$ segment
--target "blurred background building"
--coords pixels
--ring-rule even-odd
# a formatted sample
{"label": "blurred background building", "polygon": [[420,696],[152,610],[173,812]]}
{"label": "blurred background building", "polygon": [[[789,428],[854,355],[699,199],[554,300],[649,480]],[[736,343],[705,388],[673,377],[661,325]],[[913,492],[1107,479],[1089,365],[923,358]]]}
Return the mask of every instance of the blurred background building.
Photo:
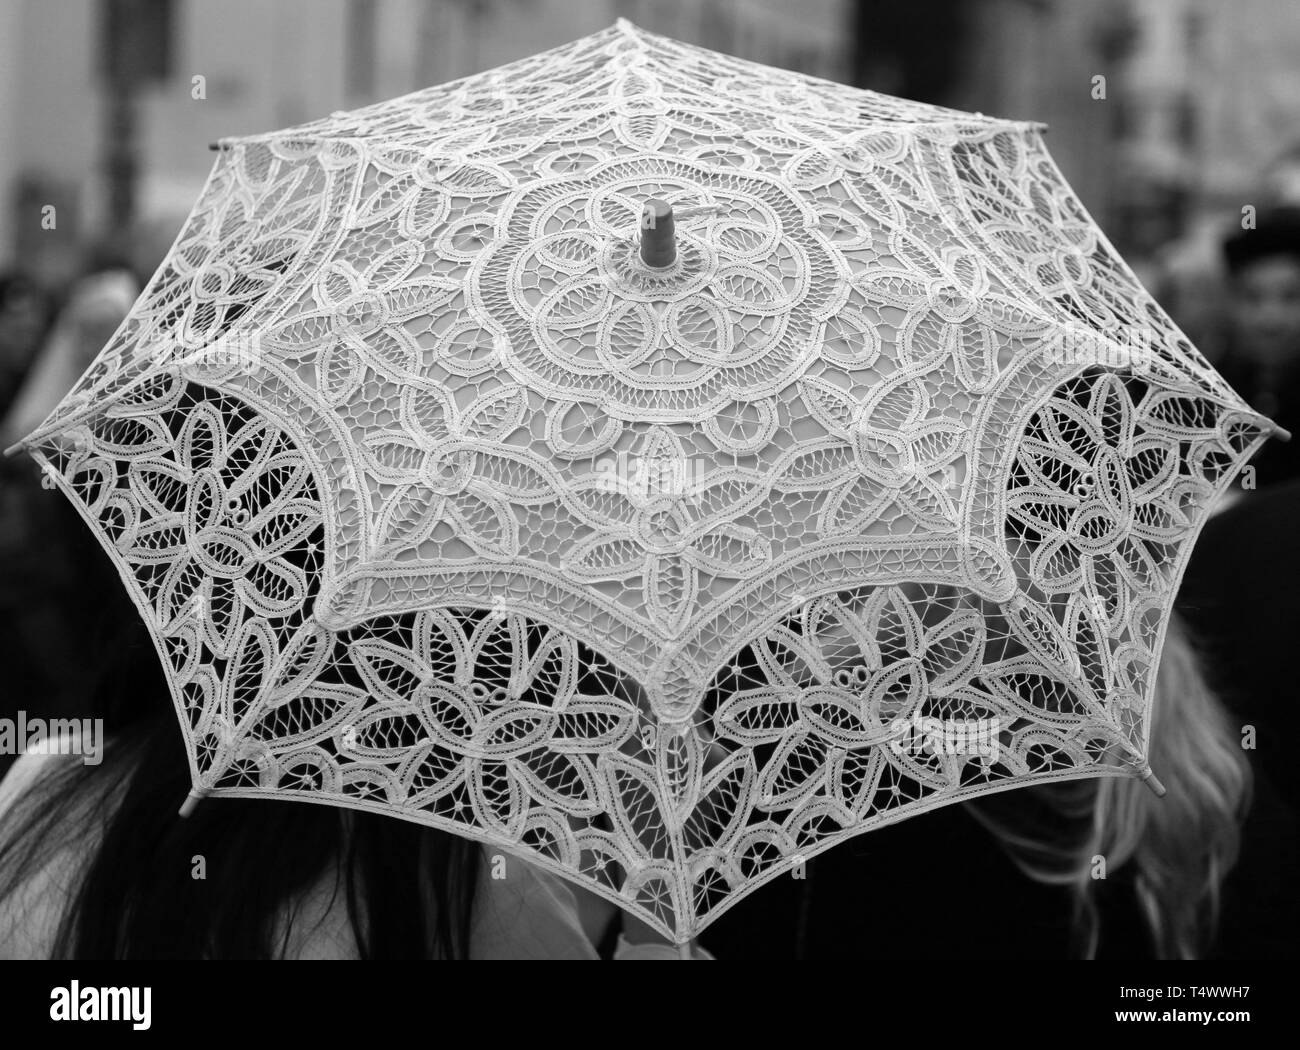
{"label": "blurred background building", "polygon": [[[625,15],[645,28],[756,60],[909,97],[1051,124],[1050,146],[1070,181],[1119,246],[1140,258],[1253,193],[1266,168],[1300,138],[1300,7],[1291,0],[1103,0],[873,0],[441,0],[3,0],[0,17],[0,265],[14,265],[55,284],[76,273],[89,244],[129,236],[148,242],[129,246],[141,263],[165,249],[212,165],[206,143],[218,137],[275,128],[453,79],[571,40]],[[45,206],[54,204],[58,230],[42,228]],[[1104,98],[1095,98],[1097,76],[1105,76]]]}
{"label": "blurred background building", "polygon": [[[727,0],[707,5],[688,0],[408,0],[62,0],[4,0],[0,7],[0,193],[0,265],[17,263],[48,281],[67,280],[89,243],[121,236],[146,237],[155,254],[163,251],[199,192],[213,159],[206,145],[217,137],[274,129],[454,79],[570,41],[626,16],[650,29],[752,58],[840,80],[852,77],[851,4],[844,0],[802,0],[798,7],[773,0]],[[42,227],[43,207],[56,206],[57,235]]]}

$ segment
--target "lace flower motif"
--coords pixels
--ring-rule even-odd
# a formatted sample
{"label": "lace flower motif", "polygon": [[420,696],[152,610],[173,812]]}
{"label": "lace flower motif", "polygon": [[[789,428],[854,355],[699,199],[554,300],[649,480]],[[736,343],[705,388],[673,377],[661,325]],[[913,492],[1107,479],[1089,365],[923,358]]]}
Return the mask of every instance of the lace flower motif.
{"label": "lace flower motif", "polygon": [[991,234],[1002,250],[1017,260],[1037,284],[1040,294],[1065,306],[1072,316],[1086,315],[1090,326],[1105,332],[1112,332],[1129,309],[1112,299],[1107,292],[1113,280],[1113,263],[1099,252],[1096,229],[1071,195],[1053,193],[1049,187],[1032,181],[1024,190],[1027,206],[1018,212],[1018,224],[1014,230],[992,230]]}
{"label": "lace flower motif", "polygon": [[641,577],[648,616],[652,623],[671,637],[683,629],[700,590],[700,573],[732,578],[748,576],[770,561],[770,543],[753,528],[733,523],[761,498],[765,489],[759,477],[747,470],[715,470],[696,475],[680,441],[668,428],[656,427],[646,433],[625,471],[606,472],[572,488],[571,508],[594,532],[575,544],[563,567],[568,576],[584,582],[615,581]]}
{"label": "lace flower motif", "polygon": [[508,436],[522,424],[527,410],[527,392],[514,383],[488,392],[460,411],[444,388],[425,385],[404,392],[402,414],[408,428],[372,432],[363,443],[366,468],[380,483],[399,486],[384,502],[378,515],[371,561],[384,561],[404,549],[418,545],[440,522],[446,522],[481,556],[497,558],[517,555],[520,545],[519,523],[513,508],[552,498],[557,484],[542,460],[529,450],[503,444]]}
{"label": "lace flower motif", "polygon": [[302,185],[296,197],[291,184],[281,183],[270,190],[256,205],[246,204],[239,195],[232,194],[220,209],[198,221],[170,259],[178,277],[186,283],[188,301],[179,335],[187,345],[198,346],[208,343],[230,327],[251,305],[265,299],[272,285],[282,277],[310,239],[309,224],[320,206],[320,198]]}
{"label": "lace flower motif", "polygon": [[633,732],[638,714],[629,704],[611,697],[576,695],[578,671],[573,643],[553,630],[539,637],[520,615],[487,615],[467,633],[448,610],[434,610],[417,616],[411,645],[365,635],[350,642],[349,653],[376,705],[356,722],[351,748],[360,758],[392,764],[398,771],[392,794],[411,808],[433,807],[470,826],[478,824],[515,839],[530,808],[538,804],[573,817],[592,815],[600,810],[595,759],[621,746]]}
{"label": "lace flower motif", "polygon": [[898,329],[899,362],[918,369],[941,367],[949,360],[963,386],[972,393],[987,393],[999,379],[999,351],[1010,343],[1012,337],[1026,338],[1043,333],[1044,320],[1031,316],[1017,299],[1005,293],[991,280],[986,259],[965,248],[951,248],[937,255],[910,236],[895,230],[890,251],[904,263],[902,267],[874,269],[858,284],[862,293],[873,304],[897,307],[908,312]]}
{"label": "lace flower motif", "polygon": [[1161,572],[1147,544],[1175,543],[1192,525],[1175,501],[1177,488],[1169,483],[1179,468],[1178,447],[1162,435],[1141,433],[1133,406],[1119,376],[1105,372],[1094,381],[1084,404],[1054,398],[1037,414],[1021,444],[1017,467],[1022,480],[1008,492],[1008,516],[1042,536],[1029,561],[1030,576],[1051,594],[1075,590],[1086,580],[1093,595],[1114,595],[1119,576],[1132,588],[1147,589],[1159,582]]}
{"label": "lace flower motif", "polygon": [[822,535],[837,536],[862,532],[894,503],[916,524],[928,529],[950,529],[956,527],[958,514],[954,493],[958,479],[954,465],[965,453],[968,435],[960,421],[930,418],[931,399],[924,387],[911,381],[887,384],[863,403],[824,379],[806,378],[799,383],[802,400],[830,436],[819,442],[806,443],[784,457],[777,470],[777,490],[795,492],[823,489],[829,491],[817,523]]}
{"label": "lace flower motif", "polygon": [[715,717],[720,736],[746,746],[777,745],[777,752],[764,768],[758,790],[761,805],[773,809],[796,808],[821,788],[840,806],[846,823],[870,806],[890,763],[915,780],[935,784],[958,776],[955,755],[950,761],[926,762],[888,745],[906,737],[907,726],[925,710],[951,718],[976,719],[990,714],[990,702],[971,682],[982,666],[986,637],[985,623],[973,608],[959,608],[928,626],[901,588],[880,588],[859,603],[832,596],[808,603],[797,624],[772,629],[754,650],[764,684],[732,692]]}
{"label": "lace flower motif", "polygon": [[314,285],[313,297],[321,306],[273,329],[266,338],[290,359],[314,353],[317,387],[325,403],[336,408],[356,394],[368,366],[396,380],[417,380],[422,348],[403,322],[430,315],[448,302],[458,286],[441,278],[411,276],[422,265],[423,247],[417,241],[402,241],[358,272],[348,261],[339,258],[321,272]]}
{"label": "lace flower motif", "polygon": [[153,458],[137,460],[130,467],[131,490],[149,520],[124,534],[124,557],[134,565],[156,564],[165,568],[153,600],[163,629],[188,610],[194,610],[214,652],[228,653],[233,629],[243,621],[245,611],[264,618],[286,616],[301,606],[307,593],[304,571],[283,556],[320,525],[320,503],[309,497],[310,473],[302,455],[282,448],[277,431],[258,418],[231,432],[214,407],[202,405],[192,410],[176,443],[175,459]]}

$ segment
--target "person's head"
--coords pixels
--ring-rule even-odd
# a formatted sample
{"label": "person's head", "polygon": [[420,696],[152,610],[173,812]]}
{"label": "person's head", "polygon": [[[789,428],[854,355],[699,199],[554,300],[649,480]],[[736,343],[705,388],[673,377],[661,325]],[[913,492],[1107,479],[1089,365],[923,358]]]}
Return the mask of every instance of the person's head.
{"label": "person's head", "polygon": [[974,815],[998,837],[1021,869],[1037,881],[1067,886],[1075,900],[1077,929],[1085,956],[1095,955],[1102,932],[1099,924],[1097,858],[1104,859],[1108,877],[1127,872],[1156,955],[1189,959],[1204,954],[1211,944],[1217,924],[1221,884],[1236,862],[1252,785],[1252,773],[1226,708],[1207,685],[1185,626],[1175,613],[1170,620],[1155,683],[1149,761],[1167,790],[1160,798],[1134,777],[1104,777],[1030,789],[1058,816],[1052,829],[1032,833],[976,802],[968,805]]}
{"label": "person's head", "polygon": [[[390,816],[280,800],[210,798],[183,820],[176,813],[191,784],[186,753],[154,649],[140,627],[134,639],[118,648],[119,662],[109,669],[94,708],[114,733],[99,766],[64,761],[43,775],[0,820],[0,903],[16,893],[49,891],[62,918],[51,950],[56,958],[265,958],[292,955],[310,934],[311,921],[320,919],[318,891],[323,884],[346,909],[357,950],[364,959],[467,956],[480,853],[477,843]],[[69,888],[51,883],[48,866],[82,850],[92,843]],[[195,878],[195,857],[204,857],[204,878]]]}
{"label": "person's head", "polygon": [[1267,164],[1261,173],[1259,189],[1262,201],[1269,206],[1300,207],[1300,141],[1290,143]]}
{"label": "person's head", "polygon": [[1229,276],[1231,322],[1236,342],[1242,355],[1255,365],[1272,370],[1288,368],[1300,360],[1300,208],[1280,208],[1258,213],[1255,229],[1239,231],[1225,241],[1224,254]]}

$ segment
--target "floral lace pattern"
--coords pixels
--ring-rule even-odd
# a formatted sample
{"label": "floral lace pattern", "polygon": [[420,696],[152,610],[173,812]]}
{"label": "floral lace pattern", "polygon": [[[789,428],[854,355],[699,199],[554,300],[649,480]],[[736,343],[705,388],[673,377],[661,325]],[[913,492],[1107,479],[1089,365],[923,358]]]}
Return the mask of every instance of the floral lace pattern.
{"label": "floral lace pattern", "polygon": [[[735,900],[832,844],[886,822],[1017,782],[1145,772],[1151,691],[1166,619],[1190,544],[1217,494],[1270,431],[1172,326],[1085,214],[1042,146],[1040,128],[908,103],[730,59],[620,25],[569,46],[468,80],[282,132],[228,141],[177,243],[121,330],[27,446],[80,508],[129,582],[168,668],[199,794],[310,798],[428,823],[519,852],[606,896],[682,942]],[[635,251],[640,203],[654,195],[683,209],[674,266],[651,270]]]}

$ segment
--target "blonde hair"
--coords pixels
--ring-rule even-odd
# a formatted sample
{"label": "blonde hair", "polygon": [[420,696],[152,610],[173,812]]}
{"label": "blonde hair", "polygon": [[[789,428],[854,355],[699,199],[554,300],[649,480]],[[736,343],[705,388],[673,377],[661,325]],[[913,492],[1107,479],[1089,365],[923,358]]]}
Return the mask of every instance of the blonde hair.
{"label": "blonde hair", "polygon": [[1069,887],[1073,899],[1075,925],[1086,957],[1095,957],[1101,933],[1095,872],[1096,858],[1104,858],[1108,875],[1127,867],[1157,957],[1194,959],[1209,949],[1218,921],[1221,885],[1238,858],[1241,825],[1250,804],[1252,772],[1228,712],[1207,683],[1182,621],[1171,616],[1156,680],[1149,760],[1167,790],[1161,799],[1137,778],[1105,777],[1032,788],[1067,826],[1085,829],[1068,843],[1048,834],[1036,836],[993,817],[978,803],[967,804],[974,816],[998,837],[1020,869],[1036,881]]}

